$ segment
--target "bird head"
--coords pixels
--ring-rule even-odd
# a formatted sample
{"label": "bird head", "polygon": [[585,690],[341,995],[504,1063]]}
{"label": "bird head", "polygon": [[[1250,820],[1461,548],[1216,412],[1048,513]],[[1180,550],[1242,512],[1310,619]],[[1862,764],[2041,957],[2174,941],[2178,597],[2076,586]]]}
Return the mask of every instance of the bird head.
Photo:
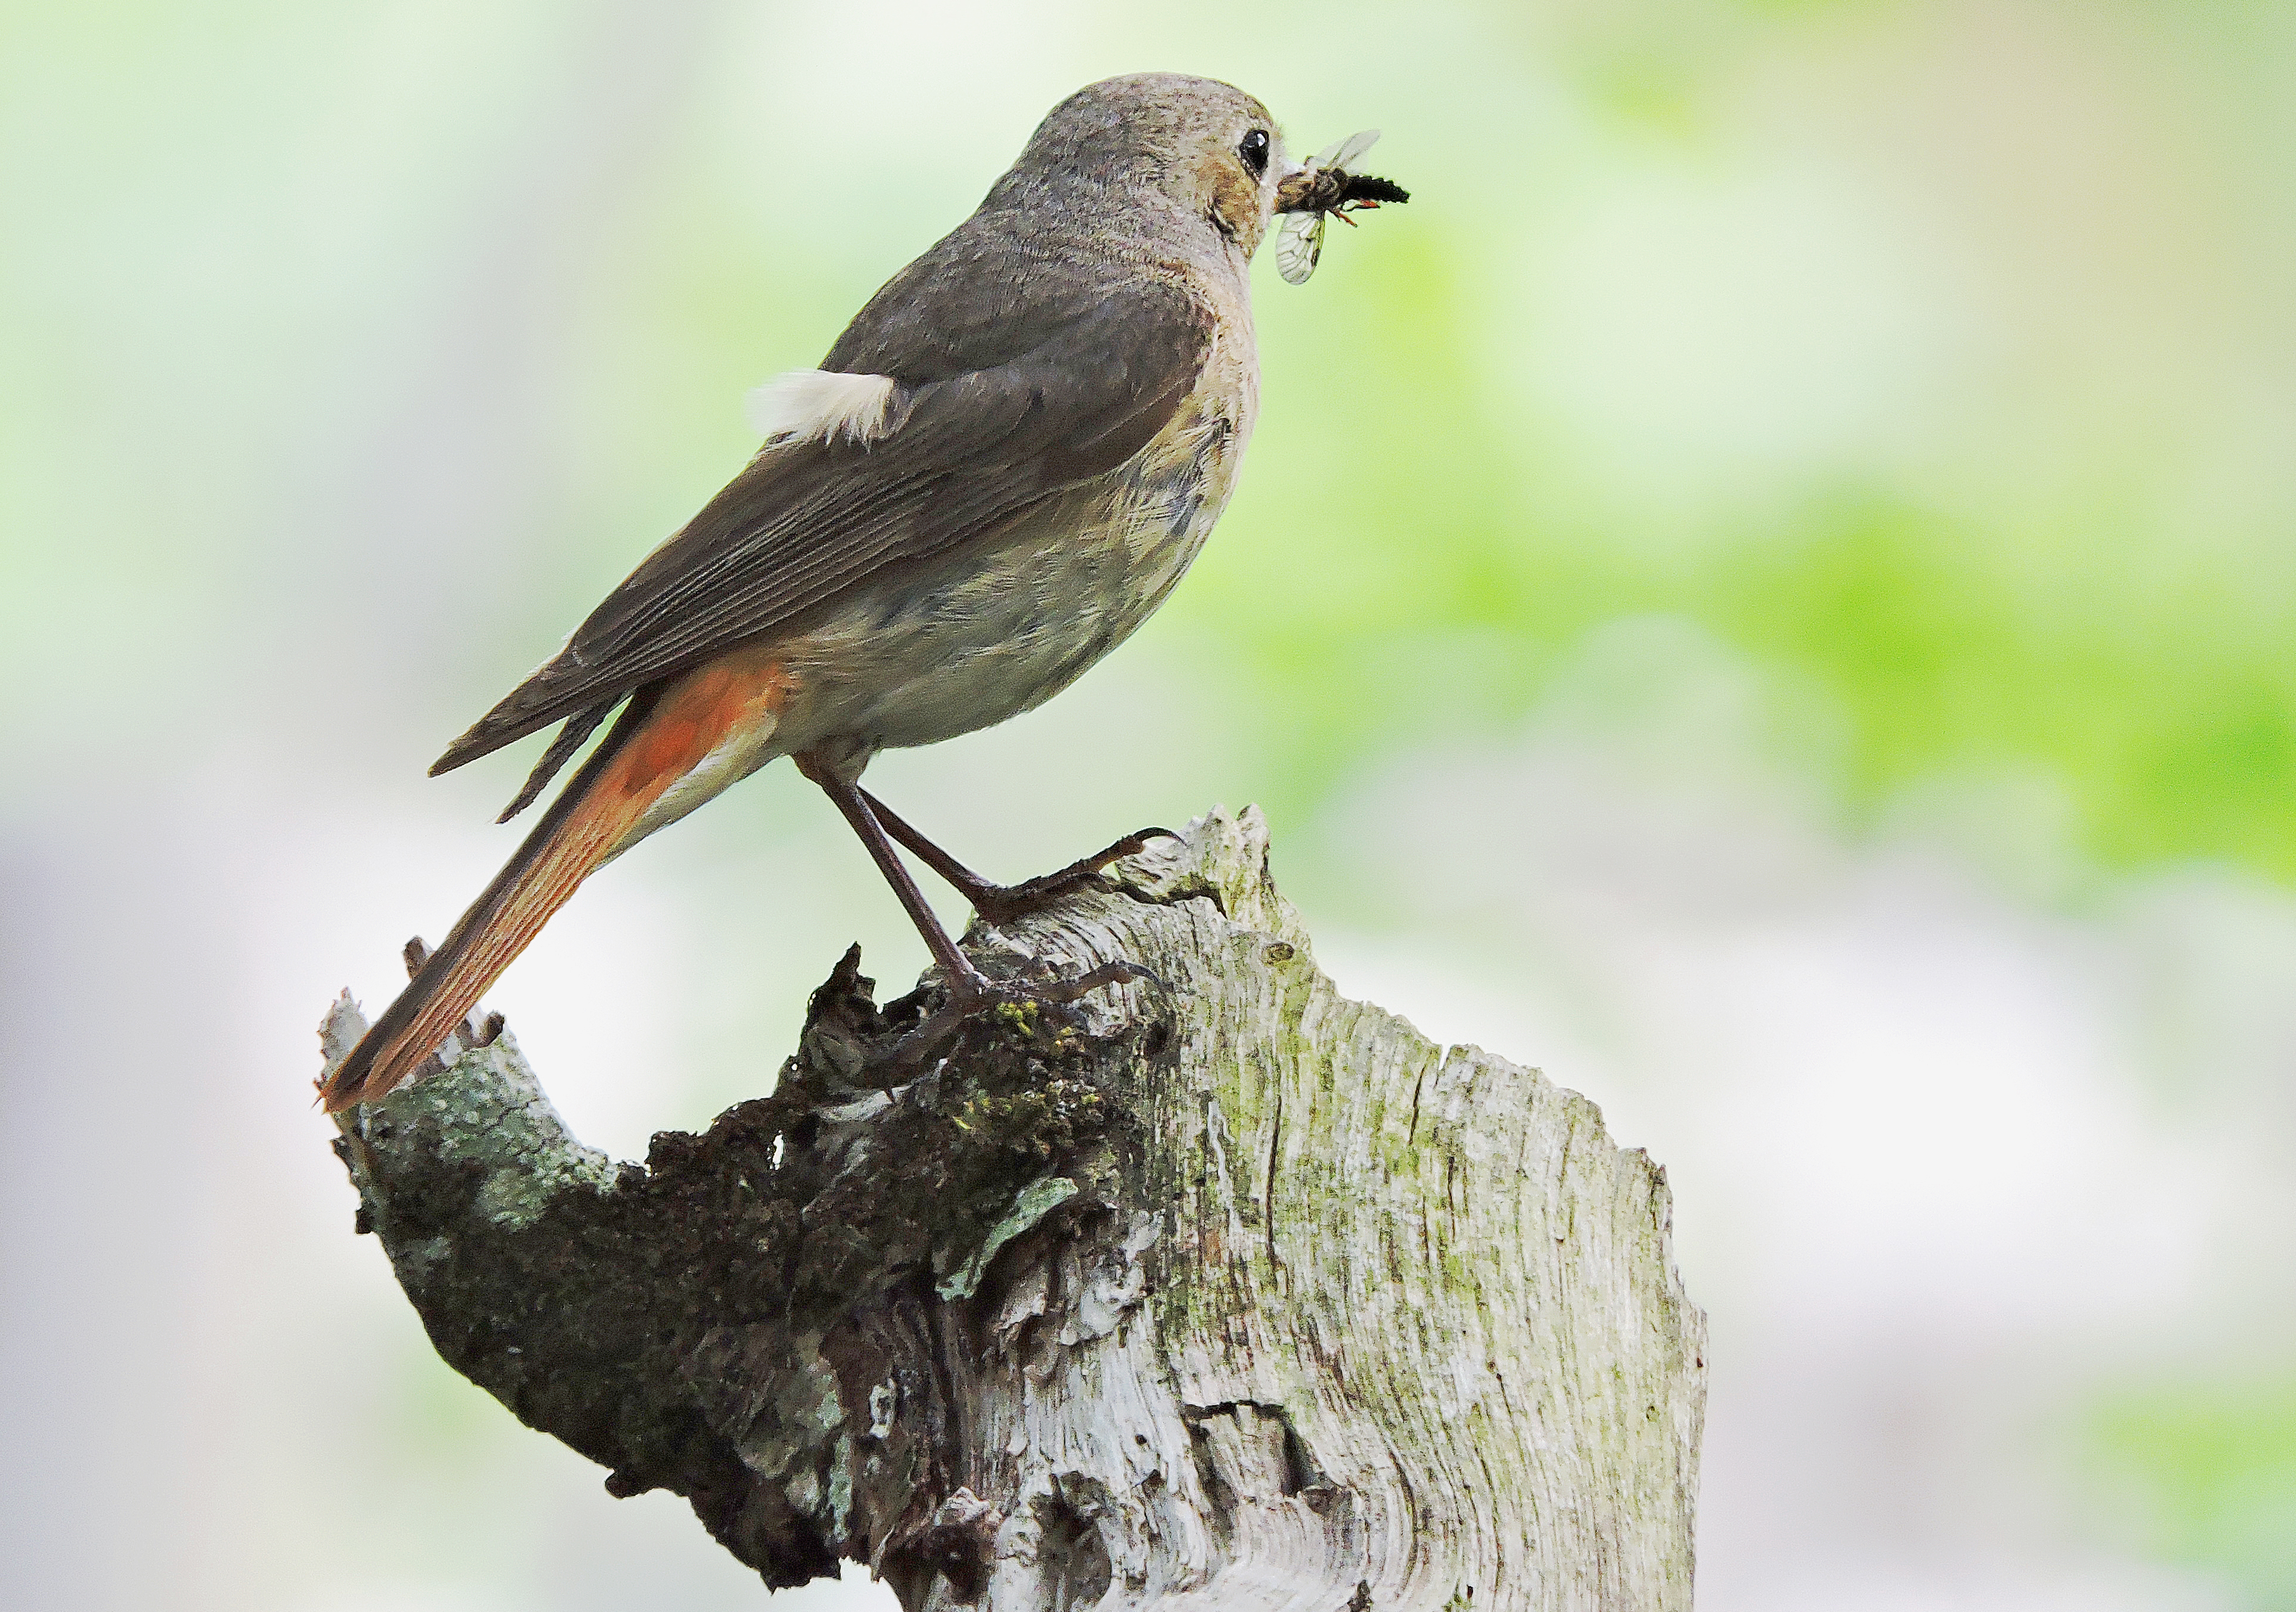
{"label": "bird head", "polygon": [[1292,172],[1275,119],[1259,100],[1223,82],[1178,74],[1137,74],[1106,79],[1078,90],[1054,107],[1036,130],[1013,167],[990,193],[985,206],[1029,205],[1042,195],[1056,198],[1066,212],[1080,207],[1152,211],[1207,226],[1249,258],[1267,233],[1280,182]]}

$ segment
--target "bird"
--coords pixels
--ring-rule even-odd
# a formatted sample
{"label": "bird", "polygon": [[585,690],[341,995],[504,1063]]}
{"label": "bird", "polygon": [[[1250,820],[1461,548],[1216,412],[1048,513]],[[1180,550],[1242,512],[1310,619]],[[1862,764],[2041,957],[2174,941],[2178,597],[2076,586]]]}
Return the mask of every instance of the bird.
{"label": "bird", "polygon": [[[939,925],[895,846],[906,847],[995,922],[1074,888],[1161,830],[1142,831],[1049,876],[1001,887],[968,870],[858,784],[876,752],[935,744],[1002,722],[1051,698],[1128,637],[1173,591],[1228,502],[1257,416],[1259,377],[1247,272],[1291,182],[1312,172],[1286,158],[1278,124],[1258,98],[1212,78],[1157,72],[1089,84],[1054,106],[972,215],[882,286],[814,368],[781,375],[751,395],[763,444],[734,479],[610,593],[557,652],[449,745],[430,771],[446,773],[554,725],[560,728],[501,820],[529,807],[611,716],[612,722],[507,862],[433,951],[409,946],[412,979],[320,1087],[328,1112],[377,1100],[419,1072],[590,872],[784,755],[828,795],[858,835],[921,933],[959,1016],[1002,997]],[[1068,1001],[1129,975],[1119,963],[1030,993]]]}

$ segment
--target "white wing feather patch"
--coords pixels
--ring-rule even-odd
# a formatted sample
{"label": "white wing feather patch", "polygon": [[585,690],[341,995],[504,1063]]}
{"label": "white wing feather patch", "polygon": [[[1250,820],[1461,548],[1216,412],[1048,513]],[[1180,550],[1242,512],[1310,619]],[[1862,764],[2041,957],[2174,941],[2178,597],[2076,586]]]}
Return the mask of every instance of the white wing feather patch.
{"label": "white wing feather patch", "polygon": [[890,376],[805,370],[780,374],[748,393],[744,404],[748,422],[771,443],[811,440],[831,442],[841,436],[854,443],[867,443],[888,435],[887,420],[897,382]]}

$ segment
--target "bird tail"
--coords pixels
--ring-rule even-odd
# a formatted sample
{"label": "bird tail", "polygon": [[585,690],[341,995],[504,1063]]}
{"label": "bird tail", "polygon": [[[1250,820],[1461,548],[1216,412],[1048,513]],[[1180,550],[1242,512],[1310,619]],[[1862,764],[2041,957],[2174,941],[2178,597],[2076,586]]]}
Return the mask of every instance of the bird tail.
{"label": "bird tail", "polygon": [[322,1087],[320,1098],[328,1113],[380,1098],[411,1076],[475,1008],[482,996],[592,870],[657,824],[646,820],[650,810],[730,736],[776,717],[787,686],[778,665],[738,656],[701,667],[664,687],[641,692],[498,874]]}

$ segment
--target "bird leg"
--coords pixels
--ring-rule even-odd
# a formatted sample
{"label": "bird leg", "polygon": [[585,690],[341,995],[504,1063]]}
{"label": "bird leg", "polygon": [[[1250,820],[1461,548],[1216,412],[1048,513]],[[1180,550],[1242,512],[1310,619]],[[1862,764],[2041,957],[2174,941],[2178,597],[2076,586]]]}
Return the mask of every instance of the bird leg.
{"label": "bird leg", "polygon": [[957,997],[977,1003],[996,996],[995,988],[964,955],[935,916],[874,813],[872,801],[854,785],[840,779],[826,769],[810,765],[805,756],[796,758],[800,769],[827,794],[857,833],[899,901]]}
{"label": "bird leg", "polygon": [[[826,793],[849,821],[890,885],[948,982],[952,999],[903,1040],[906,1056],[916,1057],[947,1037],[970,1014],[992,1002],[1031,1000],[1058,1006],[1071,1003],[1103,986],[1149,976],[1140,966],[1120,959],[1109,961],[1070,979],[1023,987],[999,985],[982,975],[942,927],[891,843],[874,801],[857,786],[800,755],[795,758],[801,771]],[[974,877],[935,848],[918,852],[947,876],[951,868],[969,879]],[[886,813],[906,844],[915,832]]]}
{"label": "bird leg", "polygon": [[1101,851],[1058,870],[1010,885],[999,885],[972,871],[899,817],[875,796],[856,786],[856,792],[886,833],[916,855],[969,901],[980,917],[998,925],[1043,907],[1085,884],[1102,869],[1121,858],[1138,852],[1153,838],[1178,838],[1168,828],[1149,827],[1124,836]]}

